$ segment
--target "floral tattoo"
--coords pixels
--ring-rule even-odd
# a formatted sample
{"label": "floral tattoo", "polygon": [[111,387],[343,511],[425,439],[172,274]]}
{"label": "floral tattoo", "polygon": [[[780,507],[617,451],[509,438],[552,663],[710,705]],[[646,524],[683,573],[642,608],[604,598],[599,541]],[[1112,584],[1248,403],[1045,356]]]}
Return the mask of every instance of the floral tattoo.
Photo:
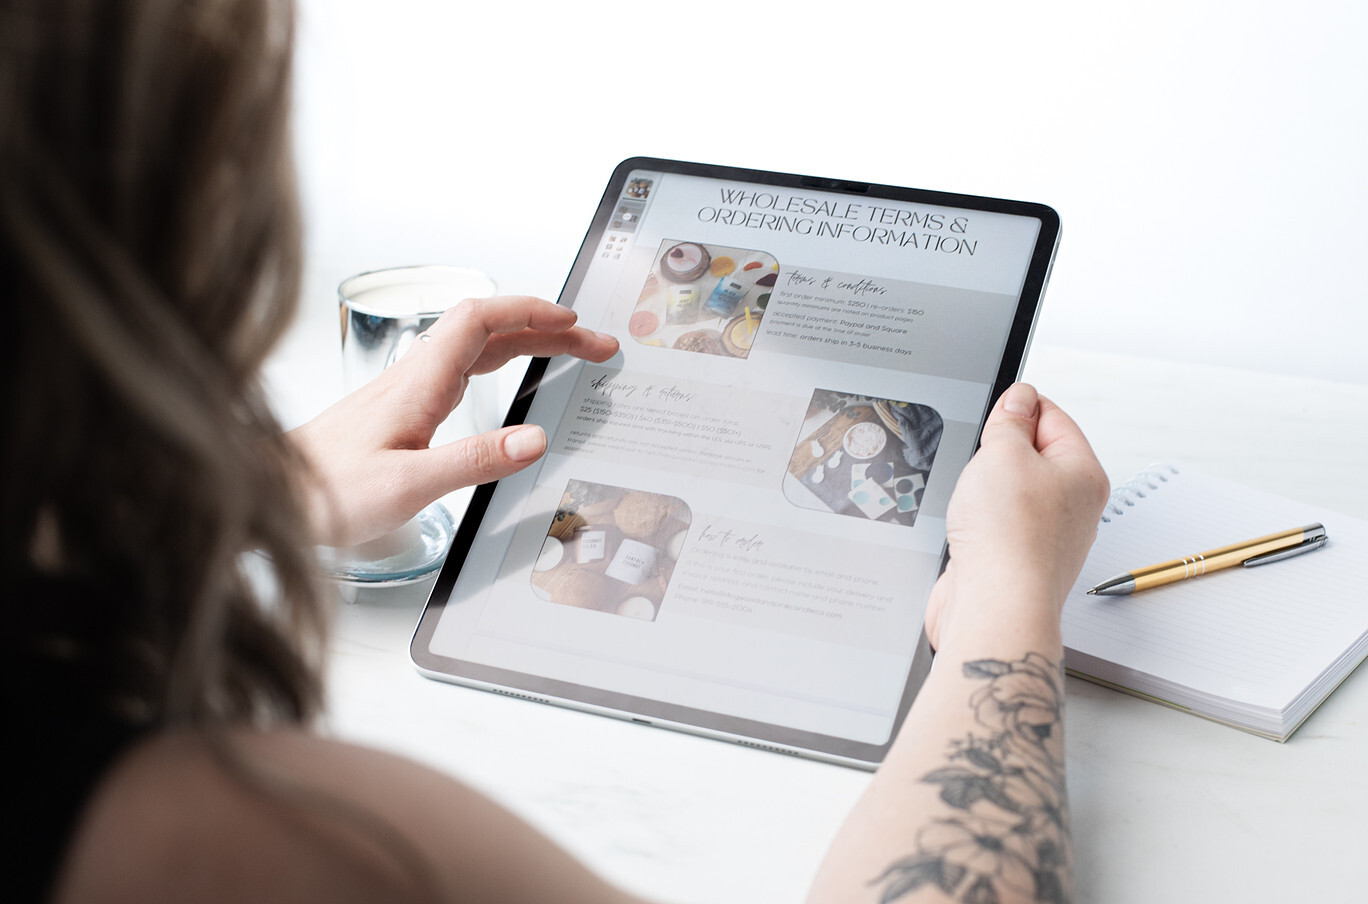
{"label": "floral tattoo", "polygon": [[1063,679],[1061,669],[1036,652],[1015,662],[986,659],[964,664],[965,677],[987,681],[970,699],[977,722],[988,731],[952,743],[947,765],[924,776],[922,782],[940,786],[940,797],[956,814],[930,822],[917,836],[917,852],[890,865],[871,885],[880,886],[880,904],[890,904],[928,884],[966,904],[997,904],[1006,892],[1049,904],[1068,904],[1071,857],[1062,742]]}

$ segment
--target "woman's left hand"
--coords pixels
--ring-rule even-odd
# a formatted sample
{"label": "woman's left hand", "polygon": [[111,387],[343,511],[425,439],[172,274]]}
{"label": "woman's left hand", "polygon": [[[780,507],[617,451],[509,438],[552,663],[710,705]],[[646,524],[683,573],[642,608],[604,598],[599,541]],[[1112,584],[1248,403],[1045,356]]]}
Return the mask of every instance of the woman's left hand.
{"label": "woman's left hand", "polygon": [[617,339],[576,326],[574,311],[526,295],[464,300],[446,311],[401,359],[370,382],[289,434],[311,466],[305,481],[305,502],[317,543],[344,547],[373,539],[401,526],[428,504],[453,490],[502,478],[532,463],[546,451],[548,437],[535,424],[507,427],[434,447],[430,446],[435,430],[462,400],[471,376],[492,372],[515,357],[569,354],[595,362],[605,361],[618,351]]}

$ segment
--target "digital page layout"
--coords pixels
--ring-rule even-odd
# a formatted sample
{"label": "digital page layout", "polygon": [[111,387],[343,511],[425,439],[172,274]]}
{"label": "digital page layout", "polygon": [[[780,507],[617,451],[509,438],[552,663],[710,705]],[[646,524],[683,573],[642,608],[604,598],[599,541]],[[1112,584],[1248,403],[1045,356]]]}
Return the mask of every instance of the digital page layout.
{"label": "digital page layout", "polygon": [[528,419],[547,429],[551,448],[542,464],[501,482],[431,642],[437,654],[625,694],[875,744],[888,740],[944,545],[946,503],[959,473],[972,452],[1040,226],[1036,219],[640,171],[629,178],[572,301],[582,324],[619,336],[622,352],[604,365],[555,359],[546,373]]}

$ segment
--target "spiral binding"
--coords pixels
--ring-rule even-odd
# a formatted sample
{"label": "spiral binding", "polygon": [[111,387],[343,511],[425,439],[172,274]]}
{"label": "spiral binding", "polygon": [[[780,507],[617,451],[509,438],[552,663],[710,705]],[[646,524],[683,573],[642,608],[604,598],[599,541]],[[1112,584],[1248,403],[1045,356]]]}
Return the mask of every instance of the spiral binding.
{"label": "spiral binding", "polygon": [[1149,491],[1158,490],[1162,484],[1168,482],[1171,475],[1179,474],[1178,469],[1171,465],[1157,462],[1135,475],[1125,483],[1113,489],[1100,520],[1104,523],[1109,523],[1113,517],[1125,515],[1125,508],[1134,507],[1137,499],[1145,499]]}

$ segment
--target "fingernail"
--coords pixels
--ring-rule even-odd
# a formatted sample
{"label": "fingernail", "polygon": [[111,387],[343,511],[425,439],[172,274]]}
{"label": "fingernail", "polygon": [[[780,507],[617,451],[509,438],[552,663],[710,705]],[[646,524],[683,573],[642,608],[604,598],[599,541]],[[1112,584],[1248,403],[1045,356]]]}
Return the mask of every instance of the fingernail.
{"label": "fingernail", "polygon": [[1016,416],[1026,418],[1034,416],[1036,408],[1036,397],[1032,388],[1022,384],[1014,384],[1004,393],[1003,404],[1004,410]]}
{"label": "fingernail", "polygon": [[604,341],[613,342],[617,341],[616,337],[611,334],[599,331],[595,331],[597,336]]}
{"label": "fingernail", "polygon": [[527,461],[539,457],[544,451],[546,447],[546,437],[544,432],[540,427],[533,425],[509,432],[504,438],[503,445],[504,453],[513,461]]}

